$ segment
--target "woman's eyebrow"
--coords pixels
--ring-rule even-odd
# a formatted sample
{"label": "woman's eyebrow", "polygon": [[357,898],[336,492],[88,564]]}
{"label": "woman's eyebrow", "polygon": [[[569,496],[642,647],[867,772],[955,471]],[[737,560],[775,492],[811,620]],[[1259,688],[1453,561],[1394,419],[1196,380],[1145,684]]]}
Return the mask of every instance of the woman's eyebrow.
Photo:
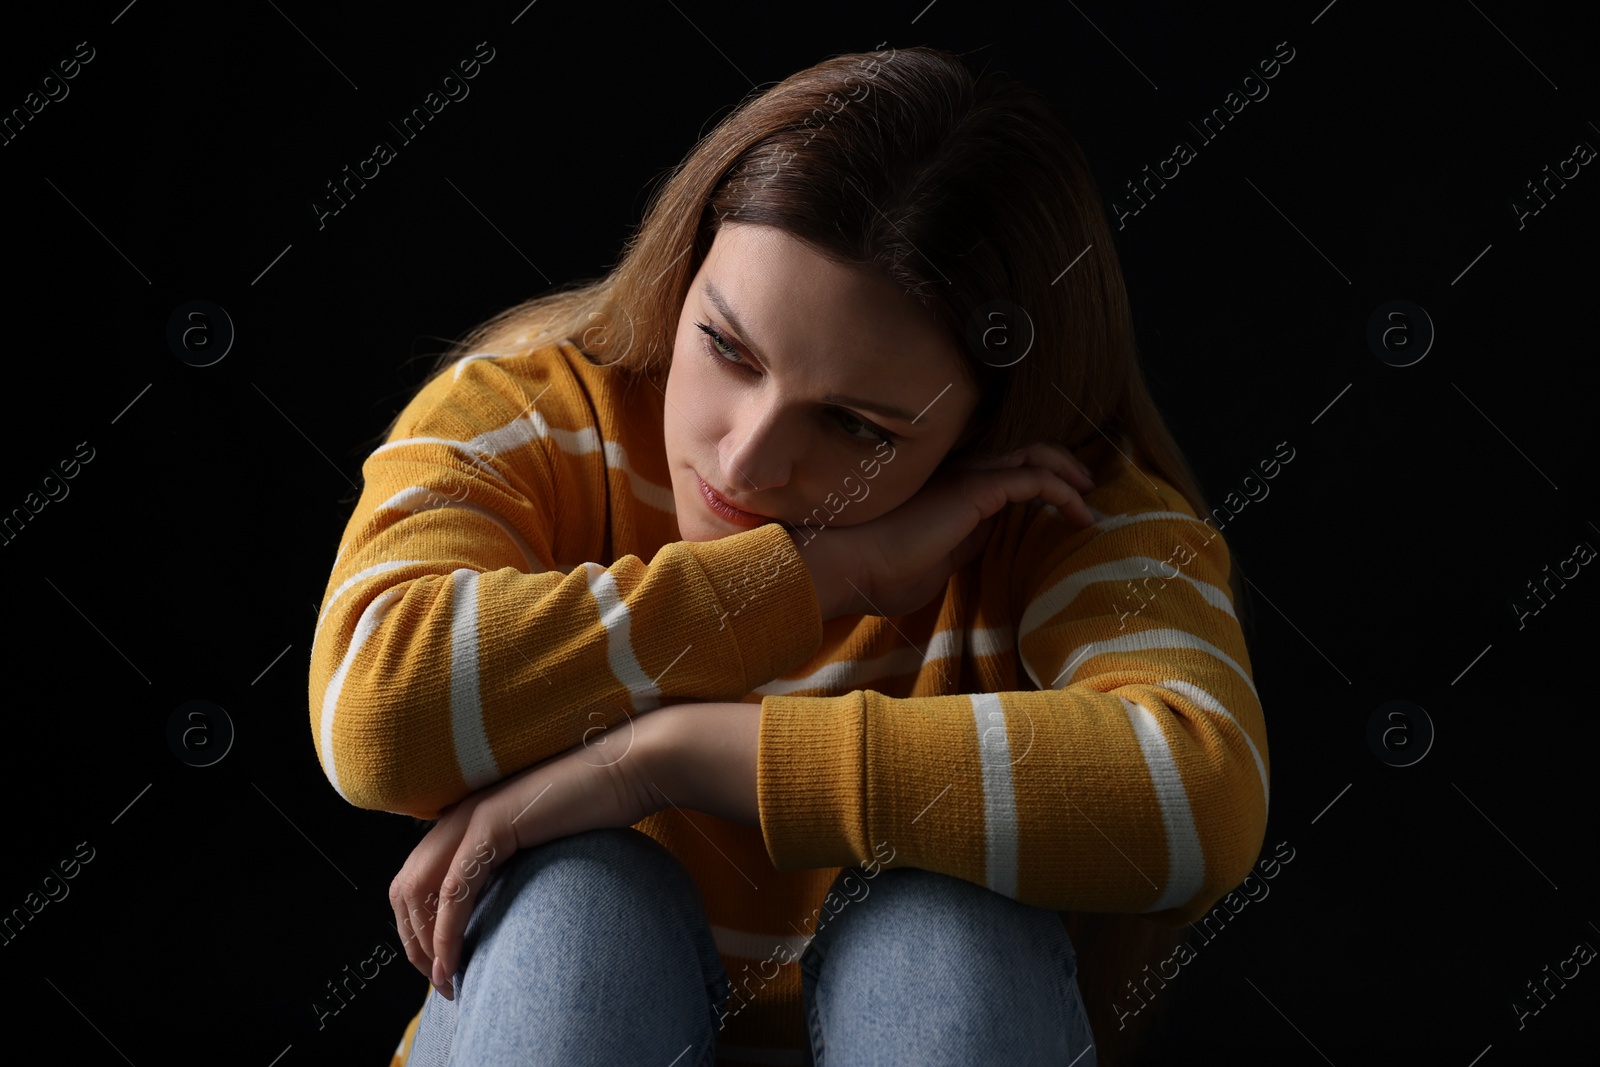
{"label": "woman's eyebrow", "polygon": [[[863,409],[885,417],[910,424],[916,422],[921,416],[900,407],[883,402],[843,396],[838,394],[829,394],[822,398],[822,402]],[[748,332],[743,326],[720,290],[708,278],[703,285],[703,291],[707,300],[732,327],[757,358],[766,363],[767,357],[750,341]]]}

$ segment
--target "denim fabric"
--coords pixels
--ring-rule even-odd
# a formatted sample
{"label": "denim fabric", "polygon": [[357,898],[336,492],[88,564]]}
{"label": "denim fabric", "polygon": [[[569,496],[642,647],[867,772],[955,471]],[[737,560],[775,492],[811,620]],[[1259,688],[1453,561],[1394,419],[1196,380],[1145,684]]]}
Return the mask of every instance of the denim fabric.
{"label": "denim fabric", "polygon": [[822,918],[800,961],[813,1067],[884,1067],[987,1064],[1098,1067],[1091,1032],[1076,980],[1076,953],[1057,913],[1026,905],[971,882],[921,868],[876,868],[875,876],[853,866],[840,871],[830,890],[838,904]]}
{"label": "denim fabric", "polygon": [[[427,998],[407,1067],[646,1064],[676,1067],[712,1067],[730,986],[692,878],[662,844],[632,828],[591,830],[519,852],[492,876],[468,923],[454,1001],[432,994]],[[816,1067],[866,1067],[870,1065],[994,1064],[1097,1067],[1088,1025],[1078,993],[1075,952],[1056,913],[1031,907],[963,880],[916,868],[877,868],[874,876],[851,866],[835,879],[835,910],[824,914],[799,962],[811,1047],[805,1058]]]}

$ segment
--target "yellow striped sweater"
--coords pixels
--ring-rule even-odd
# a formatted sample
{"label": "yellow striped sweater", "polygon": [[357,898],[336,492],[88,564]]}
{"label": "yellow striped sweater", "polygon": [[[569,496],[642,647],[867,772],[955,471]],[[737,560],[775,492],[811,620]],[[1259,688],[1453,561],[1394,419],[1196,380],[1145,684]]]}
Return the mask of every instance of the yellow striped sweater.
{"label": "yellow striped sweater", "polygon": [[[681,542],[663,444],[663,394],[651,383],[593,363],[569,341],[524,353],[468,356],[422,388],[363,467],[365,485],[336,556],[316,628],[309,675],[310,724],[322,769],[340,795],[357,806],[423,817],[578,742],[602,719],[609,726],[675,698],[761,703],[757,828],[673,807],[635,824],[678,857],[693,877],[734,990],[718,1041],[723,1062],[799,1063],[806,1039],[797,962],[841,868],[876,861],[940,871],[1047,910],[1137,912],[1169,924],[1197,919],[1251,870],[1266,832],[1268,768],[1264,718],[1227,582],[1231,563],[1224,541],[1173,488],[1102,437],[1077,452],[1098,478],[1086,500],[1098,522],[1084,529],[1041,502],[1007,505],[982,553],[924,608],[901,617],[847,616],[824,622],[805,566],[783,566],[751,596],[750,564],[765,557],[796,559],[790,534],[774,523],[708,542]],[[411,1019],[393,1059],[403,1065],[418,1020]]]}

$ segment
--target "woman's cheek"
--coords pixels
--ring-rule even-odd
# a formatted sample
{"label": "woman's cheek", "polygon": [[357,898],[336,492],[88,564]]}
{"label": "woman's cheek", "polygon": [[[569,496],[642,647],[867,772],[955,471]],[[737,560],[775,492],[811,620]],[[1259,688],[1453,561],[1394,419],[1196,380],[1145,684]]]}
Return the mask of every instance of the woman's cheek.
{"label": "woman's cheek", "polygon": [[[907,492],[898,479],[891,480],[887,475],[872,484],[870,500],[861,505],[861,513],[873,519],[887,514],[905,502],[912,494]],[[868,521],[866,518],[858,521]]]}

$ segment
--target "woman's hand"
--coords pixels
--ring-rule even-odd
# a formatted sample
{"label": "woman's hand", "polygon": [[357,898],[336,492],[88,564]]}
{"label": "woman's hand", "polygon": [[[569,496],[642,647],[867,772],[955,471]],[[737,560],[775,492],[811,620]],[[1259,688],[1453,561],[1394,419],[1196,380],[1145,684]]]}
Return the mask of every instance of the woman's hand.
{"label": "woman's hand", "polygon": [[1062,446],[1041,442],[1007,456],[984,460],[971,460],[938,469],[914,496],[883,516],[861,524],[824,530],[806,557],[818,584],[819,603],[824,606],[824,619],[843,614],[901,615],[922,607],[945,587],[950,575],[976,557],[992,530],[996,514],[1007,504],[1039,499],[1056,506],[1067,519],[1089,526],[1094,520],[1081,496],[1095,487],[1086,467]]}
{"label": "woman's hand", "polygon": [[652,782],[653,761],[645,755],[655,749],[659,723],[654,714],[644,714],[469,796],[446,810],[412,852],[390,886],[389,897],[408,957],[446,999],[453,999],[452,981],[460,962],[461,945],[468,918],[491,871],[506,862],[517,851],[589,829],[630,826],[668,805]]}

